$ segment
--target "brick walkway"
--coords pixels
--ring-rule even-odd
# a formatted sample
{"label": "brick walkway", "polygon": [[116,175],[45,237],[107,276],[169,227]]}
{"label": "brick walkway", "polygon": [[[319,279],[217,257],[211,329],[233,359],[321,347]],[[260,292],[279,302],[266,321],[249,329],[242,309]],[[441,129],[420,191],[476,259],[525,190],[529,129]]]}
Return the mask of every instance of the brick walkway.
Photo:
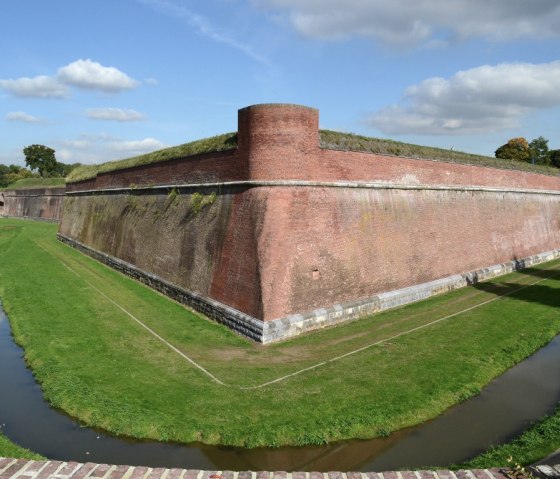
{"label": "brick walkway", "polygon": [[[468,470],[452,471],[447,470],[429,471],[393,471],[381,473],[339,472],[320,473],[316,472],[260,472],[207,471],[178,469],[152,468],[137,466],[119,466],[103,464],[51,461],[35,461],[24,459],[18,459],[0,458],[0,479],[139,479],[525,479],[523,475],[509,473],[503,469]],[[531,473],[538,477],[545,478],[560,478],[560,465],[554,467],[540,466],[531,469]]]}

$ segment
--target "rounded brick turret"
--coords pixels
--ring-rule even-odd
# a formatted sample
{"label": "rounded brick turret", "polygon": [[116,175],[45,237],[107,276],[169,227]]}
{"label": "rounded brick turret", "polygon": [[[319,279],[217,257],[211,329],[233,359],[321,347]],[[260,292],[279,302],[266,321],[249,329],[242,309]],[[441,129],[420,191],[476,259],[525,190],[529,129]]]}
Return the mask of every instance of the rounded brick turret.
{"label": "rounded brick turret", "polygon": [[241,154],[246,156],[248,171],[248,180],[300,180],[306,178],[319,149],[318,110],[306,106],[286,104],[258,104],[238,110],[238,147]]}

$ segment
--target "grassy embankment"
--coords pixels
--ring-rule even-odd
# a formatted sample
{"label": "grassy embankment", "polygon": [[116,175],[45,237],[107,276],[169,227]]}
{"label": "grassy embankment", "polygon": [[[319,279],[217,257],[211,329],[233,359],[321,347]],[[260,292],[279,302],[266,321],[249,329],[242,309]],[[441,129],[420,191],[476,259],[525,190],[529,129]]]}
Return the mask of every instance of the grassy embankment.
{"label": "grassy embankment", "polygon": [[41,455],[34,453],[15,444],[9,440],[0,432],[0,457],[15,458],[23,458],[39,460],[44,458]]}
{"label": "grassy embankment", "polygon": [[52,187],[61,186],[65,186],[65,178],[26,178],[18,180],[4,188],[5,189],[13,190],[31,188]]}
{"label": "grassy embankment", "polygon": [[[470,288],[264,348],[242,338],[62,244],[55,240],[56,225],[0,219],[0,293],[16,339],[25,349],[26,357],[50,402],[88,424],[129,436],[186,442],[196,441],[247,446],[320,443],[344,438],[377,436],[434,417],[450,406],[474,394],[497,375],[541,347],[560,331],[560,262],[550,263],[486,283],[483,288]],[[498,291],[509,295],[425,328],[267,387],[245,390],[238,386],[250,387],[360,348],[497,297]],[[219,385],[163,344],[115,306],[114,301],[178,348],[230,386]],[[560,447],[558,435],[546,444],[543,454]]]}
{"label": "grassy embankment", "polygon": [[531,464],[547,456],[560,448],[560,403],[554,414],[543,419],[533,425],[519,437],[509,443],[497,446],[473,459],[461,465],[462,468],[483,468],[494,467],[497,465],[505,465],[508,458],[511,458],[513,463],[523,464],[524,465]]}
{"label": "grassy embankment", "polygon": [[[446,162],[469,164],[504,169],[527,171],[555,176],[560,175],[560,169],[551,167],[510,160],[499,159],[457,151],[411,144],[384,139],[379,139],[358,135],[327,130],[320,130],[320,144],[322,148],[346,151],[353,151],[382,154],[404,157],[429,159]],[[68,175],[67,180],[71,182],[93,178],[99,173],[114,171],[121,169],[179,158],[201,153],[229,150],[237,148],[237,133],[227,133],[121,160],[112,161],[96,165],[85,165],[77,168]]]}

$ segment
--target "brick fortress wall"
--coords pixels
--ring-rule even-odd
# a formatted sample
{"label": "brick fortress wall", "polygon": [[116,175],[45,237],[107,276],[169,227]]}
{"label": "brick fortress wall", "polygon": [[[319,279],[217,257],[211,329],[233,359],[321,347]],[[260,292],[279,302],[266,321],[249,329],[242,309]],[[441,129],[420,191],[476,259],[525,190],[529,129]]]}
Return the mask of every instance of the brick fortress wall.
{"label": "brick fortress wall", "polygon": [[560,244],[560,178],[535,173],[319,148],[318,111],[307,107],[279,104],[250,106],[239,111],[238,149],[201,155],[103,174],[92,180],[69,184],[60,231],[61,238],[92,254],[118,262],[112,265],[184,301],[258,340],[271,341],[458,287],[485,277],[558,255]]}
{"label": "brick fortress wall", "polygon": [[57,222],[61,220],[63,203],[65,192],[65,186],[60,187],[50,187],[48,188],[40,187],[10,190],[4,190],[0,199],[3,203],[3,207],[0,212],[4,217],[25,218]]}

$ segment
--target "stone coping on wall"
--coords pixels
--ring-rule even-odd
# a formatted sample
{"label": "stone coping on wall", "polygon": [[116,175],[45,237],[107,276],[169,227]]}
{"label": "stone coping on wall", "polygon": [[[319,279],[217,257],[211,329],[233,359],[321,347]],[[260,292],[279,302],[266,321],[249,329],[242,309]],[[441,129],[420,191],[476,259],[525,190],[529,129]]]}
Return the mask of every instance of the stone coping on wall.
{"label": "stone coping on wall", "polygon": [[303,333],[363,317],[378,312],[426,299],[430,297],[457,289],[537,264],[560,258],[560,249],[542,253],[525,258],[499,264],[413,286],[379,294],[371,297],[319,309],[303,314],[296,314],[283,318],[265,321],[253,317],[213,299],[185,289],[161,278],[154,274],[143,271],[134,265],[92,248],[76,240],[58,233],[57,238],[62,242],[125,274],[186,305],[241,334],[261,343],[269,343],[293,337]]}
{"label": "stone coping on wall", "polygon": [[[14,198],[15,197],[46,197],[44,196],[51,197],[56,197],[60,196],[63,197],[67,194],[65,192],[59,193],[50,193],[42,192],[44,193],[36,194],[4,194],[4,197]],[[14,192],[17,190],[13,190]]]}
{"label": "stone coping on wall", "polygon": [[173,468],[135,466],[88,463],[53,461],[48,460],[40,461],[4,458],[0,458],[0,479],[155,479],[515,479],[525,479],[533,475],[542,478],[560,478],[560,466],[541,466],[528,468],[525,474],[506,468],[499,468],[464,470],[435,470],[368,472],[343,472],[333,471],[329,472],[241,471],[219,471]]}
{"label": "stone coping on wall", "polygon": [[391,189],[400,190],[458,191],[471,192],[486,192],[518,194],[536,194],[560,196],[560,190],[487,187],[479,186],[444,185],[410,184],[382,182],[326,182],[291,180],[277,181],[260,181],[249,180],[245,181],[217,182],[139,186],[67,191],[65,196],[72,196],[98,194],[114,194],[147,191],[155,191],[162,190],[169,191],[175,189],[187,189],[233,187],[312,187],[374,189],[387,190]]}

